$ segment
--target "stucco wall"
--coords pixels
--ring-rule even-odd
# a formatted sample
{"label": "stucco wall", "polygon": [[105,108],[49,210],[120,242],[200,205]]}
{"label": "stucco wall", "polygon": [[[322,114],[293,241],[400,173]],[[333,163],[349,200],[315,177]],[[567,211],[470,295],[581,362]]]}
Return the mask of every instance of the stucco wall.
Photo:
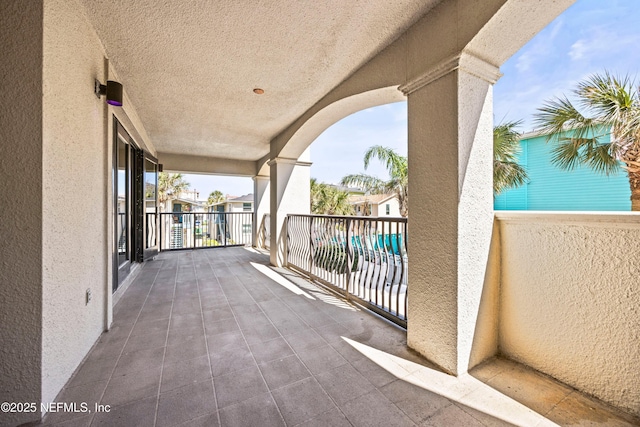
{"label": "stucco wall", "polygon": [[[42,100],[41,96],[42,78],[42,3],[36,2],[26,9],[22,0],[2,0],[0,4],[0,45],[3,51],[0,66],[1,84],[4,102],[0,103],[0,127],[2,134],[0,145],[0,173],[3,183],[0,187],[0,206],[2,210],[0,225],[0,351],[0,402],[32,402],[40,400],[41,351],[40,326],[42,302],[41,287],[41,246],[42,241],[41,226],[42,212],[40,196],[42,187]],[[0,425],[15,425],[39,418],[39,413],[0,413]]]}
{"label": "stucco wall", "polygon": [[623,215],[515,213],[496,213],[500,221],[502,256],[502,278],[499,341],[500,351],[506,356],[528,365],[576,388],[640,416],[640,286],[640,248],[637,243],[640,230],[640,215]]}
{"label": "stucco wall", "polygon": [[[104,53],[97,37],[76,3],[64,0],[46,1],[44,10],[43,113],[43,167],[44,185],[42,199],[44,213],[42,227],[43,239],[42,402],[48,402],[54,399],[104,329],[106,285],[110,255],[106,252],[105,237],[108,178],[105,169],[105,159],[108,154],[105,144],[105,102],[93,94],[93,82],[95,77],[104,82],[105,70]],[[86,289],[91,289],[92,301],[86,304]]]}

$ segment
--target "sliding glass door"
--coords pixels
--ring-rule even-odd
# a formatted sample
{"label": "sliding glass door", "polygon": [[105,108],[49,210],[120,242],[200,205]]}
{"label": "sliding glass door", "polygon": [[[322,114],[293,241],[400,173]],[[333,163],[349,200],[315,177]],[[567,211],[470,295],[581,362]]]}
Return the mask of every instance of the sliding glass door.
{"label": "sliding glass door", "polygon": [[113,282],[114,292],[130,272],[131,248],[131,242],[130,227],[132,222],[131,213],[131,148],[129,142],[130,137],[122,127],[116,121],[115,144],[115,152],[116,151],[114,168],[116,172],[114,176],[114,185],[116,197],[116,206],[115,210],[116,214],[114,229],[117,255],[115,269],[116,267],[116,275]]}
{"label": "sliding glass door", "polygon": [[114,292],[129,274],[133,262],[142,262],[157,253],[156,230],[157,159],[139,148],[126,130],[118,121],[114,119],[114,213],[114,271],[113,290]]}

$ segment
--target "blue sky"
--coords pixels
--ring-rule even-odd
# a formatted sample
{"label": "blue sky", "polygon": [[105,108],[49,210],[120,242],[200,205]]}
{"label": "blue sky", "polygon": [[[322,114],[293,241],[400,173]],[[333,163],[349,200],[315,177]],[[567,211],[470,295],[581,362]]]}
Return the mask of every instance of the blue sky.
{"label": "blue sky", "polygon": [[[640,61],[640,0],[579,0],[531,40],[501,67],[503,76],[494,87],[494,122],[523,120],[520,131],[533,130],[533,115],[543,102],[556,96],[569,95],[576,83],[592,74],[607,70],[616,75],[628,75],[638,83],[638,68]],[[311,175],[322,182],[338,183],[345,174],[365,172],[362,162],[364,152],[372,145],[381,145],[392,148],[405,156],[407,152],[407,133],[406,102],[401,102],[360,111],[334,124],[316,139],[311,147],[312,160]],[[202,198],[215,189],[239,196],[253,191],[252,179],[196,175],[187,175],[187,180],[199,191]],[[380,165],[372,164],[366,172],[384,179],[388,175]]]}

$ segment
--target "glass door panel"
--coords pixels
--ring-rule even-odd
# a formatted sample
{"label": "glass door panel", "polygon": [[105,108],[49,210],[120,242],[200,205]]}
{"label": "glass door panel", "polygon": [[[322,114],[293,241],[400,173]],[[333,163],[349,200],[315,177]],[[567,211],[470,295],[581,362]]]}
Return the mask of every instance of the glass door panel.
{"label": "glass door panel", "polygon": [[130,185],[129,181],[130,177],[129,168],[129,145],[118,136],[117,143],[116,168],[117,172],[116,178],[117,200],[116,236],[118,259],[118,268],[130,260],[129,241],[130,194]]}

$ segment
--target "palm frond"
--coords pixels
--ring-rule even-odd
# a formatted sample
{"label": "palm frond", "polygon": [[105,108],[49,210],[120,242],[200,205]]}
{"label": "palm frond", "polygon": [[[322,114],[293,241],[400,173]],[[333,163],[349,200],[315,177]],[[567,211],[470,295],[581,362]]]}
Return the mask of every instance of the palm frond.
{"label": "palm frond", "polygon": [[497,195],[506,190],[511,188],[515,188],[525,184],[528,180],[528,176],[525,168],[518,164],[518,155],[521,151],[520,142],[520,134],[514,129],[521,124],[521,121],[511,121],[495,126],[493,132],[494,162],[493,169],[494,181],[494,195]]}
{"label": "palm frond", "polygon": [[372,159],[376,158],[383,163],[390,176],[401,176],[407,174],[407,164],[408,166],[407,158],[398,154],[391,148],[376,145],[371,147],[365,152],[364,159],[364,163],[365,169],[367,169]]}
{"label": "palm frond", "polygon": [[602,74],[596,74],[579,83],[574,92],[577,99],[576,104],[584,113],[580,112],[567,98],[562,99],[558,98],[548,102],[541,108],[536,116],[536,122],[542,131],[548,134],[547,141],[556,144],[552,150],[552,162],[558,166],[570,170],[581,164],[589,167],[599,173],[609,174],[615,172],[620,165],[619,160],[624,160],[630,150],[638,149],[640,138],[640,95],[628,77],[617,78],[606,71]]}
{"label": "palm frond", "polygon": [[599,144],[587,152],[585,164],[591,167],[597,172],[609,175],[616,172],[620,166],[619,161],[611,155],[611,151],[614,144],[612,142],[607,144]]}
{"label": "palm frond", "polygon": [[350,186],[354,186],[362,188],[366,192],[370,194],[379,194],[384,193],[385,181],[373,176],[365,174],[352,174],[344,176],[341,181],[341,185]]}
{"label": "palm frond", "polygon": [[528,176],[525,168],[515,162],[505,162],[494,160],[494,182],[493,186],[494,194],[497,195],[509,189],[521,186],[528,182]]}
{"label": "palm frond", "polygon": [[316,179],[311,179],[311,212],[315,214],[342,215],[350,215],[354,213],[354,208],[349,202],[349,193],[345,191],[324,183],[318,183]]}

